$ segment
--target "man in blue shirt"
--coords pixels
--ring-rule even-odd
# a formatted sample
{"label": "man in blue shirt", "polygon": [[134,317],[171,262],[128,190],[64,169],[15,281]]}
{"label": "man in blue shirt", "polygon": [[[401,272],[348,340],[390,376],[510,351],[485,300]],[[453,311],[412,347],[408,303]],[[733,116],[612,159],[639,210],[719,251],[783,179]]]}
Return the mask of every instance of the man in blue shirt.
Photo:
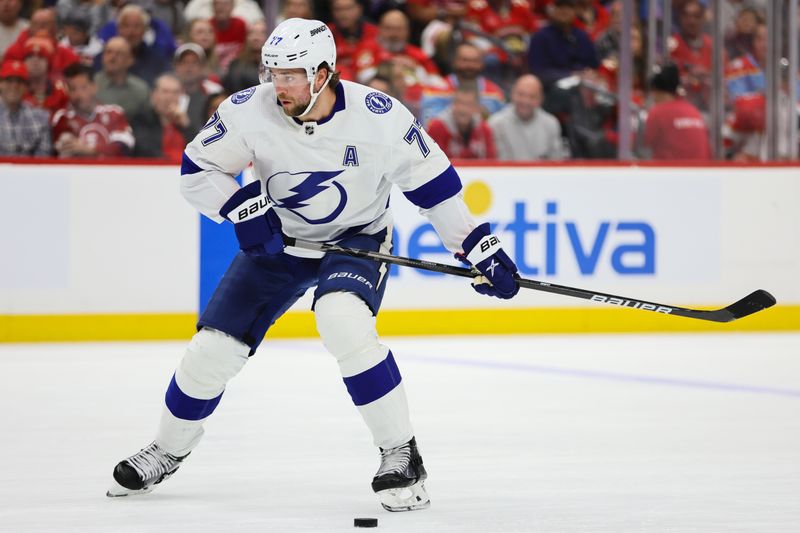
{"label": "man in blue shirt", "polygon": [[531,72],[539,78],[544,88],[545,98],[542,108],[557,117],[569,142],[574,157],[597,157],[606,151],[597,149],[598,141],[602,139],[600,126],[602,119],[597,110],[587,109],[580,93],[580,81],[585,78],[593,78],[599,63],[594,45],[586,32],[574,26],[577,13],[575,0],[554,0],[550,10],[551,23],[533,35],[528,50],[528,61]]}
{"label": "man in blue shirt", "polygon": [[529,70],[543,82],[546,92],[558,80],[586,70],[598,68],[599,64],[594,46],[588,34],[573,25],[576,15],[575,0],[555,0],[552,7],[550,24],[534,34],[530,42],[528,52]]}

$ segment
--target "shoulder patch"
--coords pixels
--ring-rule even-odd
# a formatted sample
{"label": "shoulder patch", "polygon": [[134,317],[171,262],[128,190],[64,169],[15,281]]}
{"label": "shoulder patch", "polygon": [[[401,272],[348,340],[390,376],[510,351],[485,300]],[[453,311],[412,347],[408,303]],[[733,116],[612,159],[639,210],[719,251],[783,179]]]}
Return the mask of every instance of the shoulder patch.
{"label": "shoulder patch", "polygon": [[238,92],[231,96],[231,100],[233,104],[241,104],[245,102],[251,98],[255,91],[257,87],[251,87]]}
{"label": "shoulder patch", "polygon": [[366,105],[371,112],[378,114],[383,114],[389,111],[393,105],[390,97],[380,92],[370,92],[365,98]]}

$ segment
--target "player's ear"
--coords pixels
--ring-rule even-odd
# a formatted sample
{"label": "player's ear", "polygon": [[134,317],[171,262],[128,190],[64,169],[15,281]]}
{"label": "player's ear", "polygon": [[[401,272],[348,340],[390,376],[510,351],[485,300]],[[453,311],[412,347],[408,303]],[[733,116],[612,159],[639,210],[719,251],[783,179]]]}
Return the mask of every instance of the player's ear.
{"label": "player's ear", "polygon": [[319,91],[327,78],[329,73],[329,67],[326,66],[318,68],[316,73],[314,85],[315,91]]}

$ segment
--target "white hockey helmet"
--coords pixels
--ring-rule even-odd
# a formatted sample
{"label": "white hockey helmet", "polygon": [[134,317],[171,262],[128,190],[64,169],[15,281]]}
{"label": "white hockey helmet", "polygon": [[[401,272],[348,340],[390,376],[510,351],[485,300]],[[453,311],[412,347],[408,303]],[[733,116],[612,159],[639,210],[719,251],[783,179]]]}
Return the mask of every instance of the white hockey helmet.
{"label": "white hockey helmet", "polygon": [[[262,48],[262,82],[268,81],[268,69],[274,68],[285,69],[305,69],[310,84],[312,84],[320,64],[326,62],[330,68],[328,79],[320,91],[326,86],[335,70],[336,60],[336,48],[332,34],[329,28],[322,21],[297,18],[290,18],[279,24],[270,35]],[[312,99],[315,96],[312,85]]]}

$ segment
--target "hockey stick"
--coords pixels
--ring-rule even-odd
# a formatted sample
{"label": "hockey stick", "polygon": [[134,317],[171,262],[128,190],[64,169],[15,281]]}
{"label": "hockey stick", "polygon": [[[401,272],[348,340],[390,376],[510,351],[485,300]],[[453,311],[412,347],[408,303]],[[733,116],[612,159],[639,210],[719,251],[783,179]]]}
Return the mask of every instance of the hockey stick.
{"label": "hockey stick", "polygon": [[[609,294],[529,279],[517,278],[521,287],[551,293],[635,309],[723,323],[734,321],[770,307],[776,303],[775,298],[767,291],[760,289],[724,308],[713,310],[699,310],[667,305]],[[310,242],[284,236],[284,241],[287,246],[322,252],[336,253],[361,258],[468,278],[473,278],[479,274],[475,270],[423,260],[390,255],[364,250],[348,248],[332,244]]]}

